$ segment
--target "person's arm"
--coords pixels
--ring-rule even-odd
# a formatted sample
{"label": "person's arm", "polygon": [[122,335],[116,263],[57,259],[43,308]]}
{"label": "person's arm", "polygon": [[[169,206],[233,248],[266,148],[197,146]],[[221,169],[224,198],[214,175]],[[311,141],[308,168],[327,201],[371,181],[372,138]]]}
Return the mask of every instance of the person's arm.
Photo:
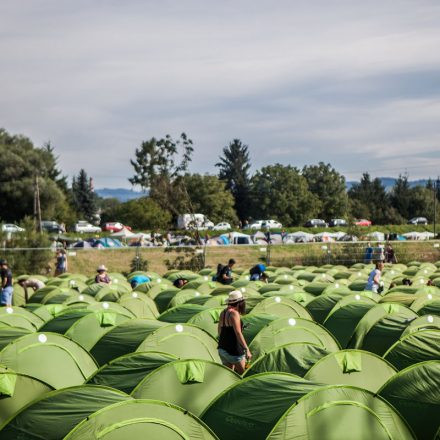
{"label": "person's arm", "polygon": [[240,321],[240,316],[238,312],[236,311],[231,311],[230,316],[232,326],[234,330],[239,343],[246,351],[246,357],[247,359],[251,359],[252,355],[248,347],[244,337],[242,333]]}
{"label": "person's arm", "polygon": [[373,279],[374,283],[378,285],[379,285],[380,281],[380,273],[381,275],[380,271],[376,271],[376,273]]}

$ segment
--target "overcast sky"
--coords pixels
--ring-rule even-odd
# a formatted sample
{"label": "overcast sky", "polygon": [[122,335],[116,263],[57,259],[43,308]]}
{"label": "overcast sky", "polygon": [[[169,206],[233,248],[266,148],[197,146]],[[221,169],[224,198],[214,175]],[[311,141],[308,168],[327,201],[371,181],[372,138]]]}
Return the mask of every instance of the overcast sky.
{"label": "overcast sky", "polygon": [[129,161],[142,140],[171,134],[175,138],[184,130],[196,143],[191,172],[213,172],[222,149],[232,138],[239,138],[249,147],[254,170],[276,162],[300,166],[328,161],[350,180],[358,179],[364,170],[375,176],[394,176],[407,171],[412,179],[440,174],[440,2],[436,0],[355,1],[351,0],[251,0],[160,0],[1,0],[0,5],[0,124],[10,132],[26,134],[39,146],[49,139],[56,148],[62,170],[71,176],[83,168],[94,177],[96,187],[131,187],[127,180],[133,173]]}

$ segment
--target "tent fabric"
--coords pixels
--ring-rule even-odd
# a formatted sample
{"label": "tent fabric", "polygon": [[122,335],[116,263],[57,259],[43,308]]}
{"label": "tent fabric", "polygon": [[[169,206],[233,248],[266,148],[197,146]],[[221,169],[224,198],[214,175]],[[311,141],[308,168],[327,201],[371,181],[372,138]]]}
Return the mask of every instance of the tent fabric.
{"label": "tent fabric", "polygon": [[11,371],[0,372],[0,382],[4,381],[4,378],[9,376],[10,381],[12,376],[15,379],[13,391],[9,387],[8,394],[4,394],[0,388],[0,430],[9,419],[32,401],[44,395],[53,390],[53,388],[38,379],[25,375]]}
{"label": "tent fabric", "polygon": [[24,336],[34,333],[34,331],[28,329],[16,327],[0,326],[0,351],[9,344],[15,340]]}
{"label": "tent fabric", "polygon": [[318,388],[319,384],[307,381],[297,376],[283,373],[263,373],[243,379],[230,387],[216,397],[203,413],[201,417],[220,439],[237,440],[249,439],[258,440],[263,440],[290,406],[294,404],[299,398]]}
{"label": "tent fabric", "polygon": [[21,438],[32,440],[57,440],[62,438],[82,420],[100,409],[121,401],[131,400],[131,397],[117,390],[93,385],[83,385],[49,392],[32,402],[7,422],[1,432],[1,440],[15,440]]}
{"label": "tent fabric", "polygon": [[0,351],[0,363],[15,371],[23,374],[27,374],[41,380],[56,389],[85,383],[86,378],[95,372],[97,367],[93,359],[88,352],[76,343],[61,335],[53,333],[35,333],[20,338],[12,342]]}
{"label": "tent fabric", "polygon": [[171,323],[185,323],[190,319],[196,314],[206,309],[206,307],[202,305],[194,304],[184,304],[179,306],[169,309],[163,312],[158,318],[159,321]]}
{"label": "tent fabric", "polygon": [[211,440],[216,440],[215,436],[205,424],[195,416],[174,405],[164,402],[149,400],[132,400],[111,405],[96,412],[76,426],[65,438],[65,440],[93,440],[106,437],[115,440],[139,439],[143,438],[158,439]]}
{"label": "tent fabric", "polygon": [[358,350],[343,350],[331,354],[321,359],[308,371],[304,377],[309,380],[326,384],[342,384],[360,387],[376,393],[384,383],[396,374],[396,370],[387,362],[378,356],[369,352]]}
{"label": "tent fabric", "polygon": [[131,312],[134,316],[138,318],[151,319],[157,319],[159,313],[156,305],[153,300],[146,295],[140,292],[134,292],[125,294],[119,298],[118,303],[125,308]]}
{"label": "tent fabric", "polygon": [[433,439],[440,426],[440,360],[436,360],[419,363],[411,366],[401,371],[394,376],[390,378],[377,393],[384,398],[397,409],[413,429],[419,439]]}
{"label": "tent fabric", "polygon": [[165,364],[152,372],[142,380],[132,392],[132,396],[137,399],[160,399],[184,408],[197,416],[201,414],[213,399],[230,386],[240,381],[240,377],[231,370],[219,364],[210,361],[192,360],[178,360]]}
{"label": "tent fabric", "polygon": [[0,373],[0,396],[6,396],[10,397],[14,395],[15,386],[17,378],[16,374],[12,372],[8,372],[10,373]]}
{"label": "tent fabric", "polygon": [[0,307],[0,319],[7,316],[12,316],[16,317],[17,316],[30,322],[35,329],[39,329],[44,323],[43,319],[42,319],[30,311],[29,311],[22,307],[18,307],[12,306],[14,307]]}
{"label": "tent fabric", "polygon": [[41,327],[40,331],[45,332],[52,332],[56,333],[63,334],[79,319],[90,313],[93,311],[82,308],[78,309],[66,309],[62,310],[59,314],[48,321]]}
{"label": "tent fabric", "polygon": [[402,334],[403,337],[410,333],[413,333],[420,330],[427,329],[436,329],[440,330],[440,316],[432,315],[424,315],[410,322],[410,323],[406,328]]}
{"label": "tent fabric", "polygon": [[255,306],[251,312],[251,314],[260,313],[265,313],[279,316],[280,317],[290,317],[294,318],[298,317],[313,320],[309,313],[304,307],[292,300],[281,296],[275,296],[273,297],[267,298],[260,302]]}
{"label": "tent fabric", "polygon": [[348,438],[357,439],[366,438],[366,432],[368,438],[379,440],[400,439],[398,440],[415,439],[411,431],[395,410],[383,400],[367,390],[345,386],[328,386],[309,393],[303,397],[285,413],[267,438],[271,440],[292,439],[314,439],[339,439]]}

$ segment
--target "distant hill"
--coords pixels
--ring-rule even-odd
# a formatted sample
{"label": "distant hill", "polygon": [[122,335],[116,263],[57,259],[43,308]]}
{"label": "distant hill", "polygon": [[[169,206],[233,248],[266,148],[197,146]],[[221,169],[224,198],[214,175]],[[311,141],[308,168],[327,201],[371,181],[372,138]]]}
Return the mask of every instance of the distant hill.
{"label": "distant hill", "polygon": [[[379,177],[380,180],[386,191],[390,191],[394,185],[397,179],[396,178],[386,177]],[[410,187],[421,186],[426,186],[426,185],[428,181],[427,179],[421,179],[419,180],[409,181],[409,183]],[[347,180],[346,185],[347,190],[348,190],[355,184],[360,182],[357,181],[348,181]]]}
{"label": "distant hill", "polygon": [[142,197],[148,195],[148,193],[140,191],[135,191],[123,188],[103,188],[101,189],[96,189],[95,191],[100,197],[105,198],[115,198],[122,202],[125,202],[134,199]]}

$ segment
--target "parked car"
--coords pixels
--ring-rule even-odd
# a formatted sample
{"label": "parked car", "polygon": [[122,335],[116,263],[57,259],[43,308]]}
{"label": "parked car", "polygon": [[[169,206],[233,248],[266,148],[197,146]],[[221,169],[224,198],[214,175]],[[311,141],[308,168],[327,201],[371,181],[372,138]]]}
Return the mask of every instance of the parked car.
{"label": "parked car", "polygon": [[427,225],[428,223],[428,222],[427,218],[423,217],[414,217],[408,221],[408,224],[417,225]]}
{"label": "parked car", "polygon": [[75,224],[74,229],[74,231],[80,233],[92,233],[101,232],[101,228],[98,226],[93,225],[90,223],[86,221],[79,221]]}
{"label": "parked car", "polygon": [[263,220],[257,220],[253,222],[246,225],[245,225],[243,229],[247,229],[260,230],[262,226]]}
{"label": "parked car", "polygon": [[26,230],[14,224],[3,224],[2,227],[2,231],[5,232],[10,233],[23,232]]}
{"label": "parked car", "polygon": [[356,226],[371,226],[372,224],[373,223],[369,220],[365,219],[359,219],[361,220],[356,220],[355,223]]}
{"label": "parked car", "polygon": [[226,222],[222,222],[217,224],[212,228],[213,231],[217,231],[228,230],[232,229],[230,223]]}
{"label": "parked car", "polygon": [[45,220],[41,222],[41,226],[44,231],[51,233],[64,233],[65,231],[63,227],[55,221],[54,221]]}
{"label": "parked car", "polygon": [[313,228],[322,227],[326,227],[328,226],[324,219],[310,219],[305,223],[305,227],[315,227]]}
{"label": "parked car", "polygon": [[330,220],[329,225],[331,227],[339,227],[337,226],[343,227],[347,226],[347,221],[344,219],[339,218],[335,218]]}
{"label": "parked car", "polygon": [[131,227],[123,224],[119,222],[107,222],[109,223],[105,223],[102,229],[103,231],[118,232],[125,228],[131,231]]}
{"label": "parked car", "polygon": [[282,228],[282,224],[279,222],[275,220],[270,219],[268,220],[264,220],[262,223],[262,228],[275,229],[280,229]]}

